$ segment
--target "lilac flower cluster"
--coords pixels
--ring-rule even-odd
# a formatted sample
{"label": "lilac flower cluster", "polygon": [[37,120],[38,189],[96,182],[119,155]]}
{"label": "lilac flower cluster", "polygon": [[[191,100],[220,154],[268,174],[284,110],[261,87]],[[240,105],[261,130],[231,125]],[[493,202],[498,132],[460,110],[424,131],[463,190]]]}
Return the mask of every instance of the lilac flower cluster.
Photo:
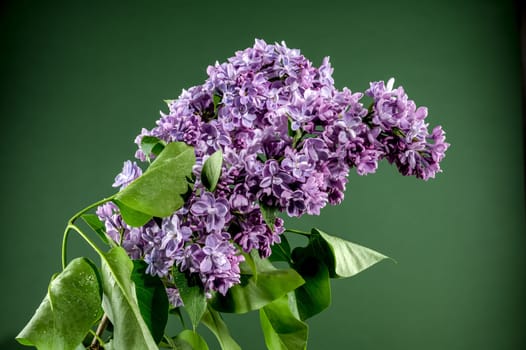
{"label": "lilac flower cluster", "polygon": [[[427,180],[440,171],[439,163],[448,147],[442,129],[437,126],[430,134],[425,119],[428,110],[409,100],[402,87],[393,89],[393,82],[373,82],[365,94],[373,99],[369,110],[361,103],[364,93],[354,93],[346,88],[339,90],[334,87],[333,70],[327,57],[318,69],[297,50],[287,48],[286,43],[271,45],[257,39],[254,47],[238,52],[226,62],[207,67],[208,79],[202,84],[183,91],[179,98],[169,102],[169,113],[163,113],[152,130],[143,129],[135,142],[140,146],[143,136],[154,136],[165,142],[184,142],[194,147],[197,161],[194,171],[196,178],[193,191],[183,207],[170,217],[152,221],[140,228],[131,228],[123,222],[116,206],[110,203],[99,208],[98,215],[104,221],[109,236],[124,247],[132,258],[144,259],[148,264],[148,273],[171,280],[170,270],[174,268],[199,276],[207,293],[215,291],[224,294],[240,280],[239,263],[244,259],[235,243],[246,253],[254,249],[264,258],[271,254],[271,245],[280,242],[280,235],[284,230],[282,219],[277,218],[274,223],[265,223],[260,206],[270,207],[297,218],[305,214],[318,215],[327,204],[338,204],[343,200],[348,173],[354,167],[359,175],[374,173],[381,158],[394,163],[403,175],[412,175]],[[200,181],[201,169],[207,158],[219,149],[224,156],[221,176],[215,192],[210,192]],[[122,173],[117,176],[114,186],[125,186],[142,173],[135,163],[127,162]],[[174,305],[181,304],[176,287],[170,284],[168,291]],[[139,146],[136,156],[141,161],[152,160],[154,155],[145,155]]]}
{"label": "lilac flower cluster", "polygon": [[445,134],[440,126],[435,127],[430,135],[425,120],[427,113],[427,107],[416,107],[414,101],[409,100],[402,87],[393,89],[394,79],[390,79],[386,86],[383,82],[375,82],[370,84],[370,88],[365,93],[374,99],[373,113],[369,120],[373,126],[381,131],[378,136],[379,146],[390,163],[396,164],[400,172],[404,175],[414,175],[418,178],[426,180],[434,177],[436,173],[441,171],[439,163],[444,157],[449,144],[445,142]]}

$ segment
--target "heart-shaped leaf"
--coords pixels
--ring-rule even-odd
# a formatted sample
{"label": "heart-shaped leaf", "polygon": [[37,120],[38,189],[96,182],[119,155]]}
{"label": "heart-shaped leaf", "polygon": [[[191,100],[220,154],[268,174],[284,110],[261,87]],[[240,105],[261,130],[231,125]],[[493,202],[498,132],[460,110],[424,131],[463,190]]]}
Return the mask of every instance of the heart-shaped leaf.
{"label": "heart-shaped leaf", "polygon": [[[124,219],[129,225],[138,226],[148,217],[165,217],[170,215],[184,204],[183,196],[187,193],[189,186],[188,180],[192,175],[192,168],[195,163],[195,156],[193,148],[181,142],[168,143],[162,152],[142,175],[117,194],[114,201],[120,208]],[[143,220],[135,220],[129,223],[124,212],[130,212],[134,214],[139,213],[143,213]]]}
{"label": "heart-shaped leaf", "polygon": [[133,209],[129,207],[120,201],[116,199],[112,200],[119,208],[120,213],[124,221],[129,225],[135,227],[139,227],[144,225],[153,218],[152,216]]}
{"label": "heart-shaped leaf", "polygon": [[85,258],[78,258],[71,261],[61,273],[57,275],[51,282],[46,296],[32,318],[22,331],[18,334],[17,339],[22,345],[34,346],[41,350],[53,350],[57,349],[74,350],[82,341],[93,325],[101,317],[101,293],[98,274],[92,262]]}
{"label": "heart-shaped leaf", "polygon": [[317,252],[318,256],[326,263],[329,269],[330,278],[340,278],[351,277],[384,259],[389,259],[388,257],[371,249],[362,246],[345,240],[338,237],[327,234],[317,229],[312,229],[312,234],[309,242]]}
{"label": "heart-shaped leaf", "polygon": [[291,260],[291,249],[288,240],[284,234],[280,235],[281,242],[276,244],[272,245],[271,250],[272,248],[272,253],[270,257],[269,258],[270,261],[281,261],[290,262]]}

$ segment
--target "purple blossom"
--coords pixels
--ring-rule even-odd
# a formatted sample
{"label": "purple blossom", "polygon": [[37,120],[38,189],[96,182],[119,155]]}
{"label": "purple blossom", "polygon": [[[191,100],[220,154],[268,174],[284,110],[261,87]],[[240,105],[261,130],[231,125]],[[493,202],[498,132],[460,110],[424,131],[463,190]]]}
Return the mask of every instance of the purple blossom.
{"label": "purple blossom", "polygon": [[370,174],[375,172],[378,167],[378,162],[379,158],[382,153],[376,150],[372,149],[366,149],[361,152],[355,157],[356,171],[359,175],[365,175]]}
{"label": "purple blossom", "polygon": [[143,242],[141,238],[143,228],[131,227],[124,222],[116,205],[112,202],[108,202],[98,207],[96,213],[105,226],[106,235],[116,243],[122,245],[132,259],[140,259],[143,253]]}
{"label": "purple blossom", "polygon": [[229,206],[228,201],[222,198],[216,199],[212,193],[205,192],[192,204],[190,211],[192,214],[203,218],[205,227],[208,232],[222,232],[226,219],[228,218]]}
{"label": "purple blossom", "polygon": [[163,233],[163,235],[161,243],[160,248],[164,250],[167,257],[173,257],[174,259],[181,254],[183,246],[185,242],[189,241],[192,233],[190,228],[187,226],[181,226],[179,216],[175,214],[170,217],[163,219],[161,228]]}
{"label": "purple blossom", "polygon": [[[172,306],[182,305],[179,292],[173,285],[170,272],[174,268],[199,276],[208,295],[215,291],[223,294],[240,281],[239,262],[244,259],[239,250],[246,252],[257,250],[262,258],[270,256],[272,245],[279,242],[284,229],[282,218],[277,218],[272,231],[264,221],[258,204],[263,203],[291,216],[316,215],[328,204],[338,204],[343,200],[349,171],[354,168],[359,175],[374,174],[382,158],[394,164],[403,175],[412,175],[425,180],[435,176],[449,146],[441,127],[435,127],[430,133],[426,120],[428,111],[410,99],[403,88],[394,86],[394,80],[373,82],[365,92],[352,92],[348,88],[336,89],[332,75],[333,69],[327,56],[317,68],[296,49],[288,48],[284,42],[271,45],[262,40],[256,40],[253,47],[240,51],[223,63],[217,63],[207,68],[208,77],[204,83],[184,90],[177,99],[168,102],[168,111],[164,112],[151,130],[143,129],[135,141],[139,147],[144,136],[154,136],[166,142],[184,142],[194,147],[197,162],[193,169],[196,181],[184,207],[166,218],[152,220],[142,227],[130,227],[124,222],[116,205],[108,202],[97,209],[97,214],[104,223],[107,235],[123,247],[132,258],[147,261],[149,274],[160,276],[165,281]],[[200,180],[203,162],[219,148],[224,155],[221,175],[215,193],[207,192]],[[115,179],[114,186],[122,189],[143,173],[137,164],[127,160],[122,171]],[[149,160],[139,148],[135,156],[142,161]],[[363,96],[373,100],[369,108],[364,107]]]}
{"label": "purple blossom", "polygon": [[134,228],[129,228],[129,230],[125,231],[123,235],[122,246],[126,251],[130,257],[130,258],[135,259],[140,259],[143,255],[143,249],[144,243],[142,239],[142,232],[141,228],[132,227]]}
{"label": "purple blossom", "polygon": [[303,181],[310,176],[314,169],[313,165],[309,161],[307,154],[295,152],[291,149],[287,149],[285,152],[286,157],[282,160],[281,165],[283,169],[297,179]]}
{"label": "purple blossom", "polygon": [[265,162],[265,164],[262,170],[262,174],[261,179],[259,183],[260,191],[260,196],[264,195],[268,196],[272,195],[279,199],[284,191],[288,191],[288,187],[287,185],[293,181],[292,177],[286,172],[281,169],[277,161],[272,159]]}
{"label": "purple blossom", "polygon": [[205,154],[212,154],[217,150],[230,144],[230,140],[224,131],[217,127],[215,121],[204,124],[201,129],[201,143],[198,143],[197,147],[202,150]]}
{"label": "purple blossom", "polygon": [[156,248],[152,248],[149,253],[145,254],[144,260],[148,265],[145,272],[151,275],[162,277],[166,276],[168,274],[169,270],[173,264],[173,261],[166,259],[163,250]]}
{"label": "purple blossom", "polygon": [[234,192],[231,196],[230,201],[230,206],[233,213],[238,212],[242,214],[245,214],[254,209],[254,206],[246,195],[246,194],[237,192],[239,193]]}
{"label": "purple blossom", "polygon": [[378,134],[378,140],[388,161],[396,164],[400,172],[407,176],[412,175],[425,180],[434,177],[436,173],[441,171],[439,163],[443,158],[449,145],[445,140],[444,132],[437,126],[429,136],[427,126],[424,121],[427,116],[427,107],[416,107],[415,101],[410,100],[402,87],[393,89],[394,79],[390,79],[386,87],[383,82],[372,83],[366,94],[373,97],[374,101],[371,122],[383,131]]}
{"label": "purple blossom", "polygon": [[316,138],[310,138],[304,141],[303,147],[304,153],[308,156],[309,160],[315,164],[319,164],[329,158],[329,151],[326,144],[322,139]]}
{"label": "purple blossom", "polygon": [[308,178],[305,184],[303,184],[301,188],[304,193],[305,198],[306,212],[310,215],[319,215],[322,208],[327,204],[329,195],[328,195],[327,191],[321,190],[324,186],[324,178],[319,174]]}
{"label": "purple blossom", "polygon": [[227,271],[231,270],[230,262],[227,258],[228,253],[232,250],[229,242],[221,239],[215,235],[210,235],[206,237],[205,245],[202,250],[203,256],[200,262],[199,266],[199,270],[203,273],[208,273],[213,270],[218,270]]}
{"label": "purple blossom", "polygon": [[295,90],[292,96],[291,103],[287,107],[287,113],[292,120],[291,126],[292,130],[296,131],[305,124],[313,119],[316,105],[318,103],[319,91],[315,90],[307,89],[302,93],[299,91]]}
{"label": "purple blossom", "polygon": [[121,190],[130,184],[135,179],[142,175],[142,171],[135,162],[131,163],[133,162],[129,161],[124,162],[124,165],[121,173],[118,174],[115,178],[115,180],[112,186],[115,187],[120,187],[120,191]]}
{"label": "purple blossom", "polygon": [[175,308],[182,306],[184,306],[179,290],[177,288],[169,287],[165,289],[167,290],[166,291],[170,305]]}
{"label": "purple blossom", "polygon": [[305,196],[305,192],[301,190],[297,190],[288,195],[287,200],[286,210],[287,214],[291,217],[299,217],[304,213],[306,209]]}
{"label": "purple blossom", "polygon": [[185,253],[185,261],[182,265],[183,270],[188,268],[191,273],[198,273],[204,286],[206,292],[217,291],[224,295],[232,285],[239,283],[240,274],[239,263],[244,260],[243,256],[238,254],[237,250],[224,235],[211,234],[207,236],[203,246],[196,243],[190,246]]}
{"label": "purple blossom", "polygon": [[146,272],[152,275],[156,275],[160,277],[166,276],[174,262],[174,258],[167,256],[165,249],[163,249],[163,242],[165,238],[165,234],[156,223],[151,223],[149,226],[145,227],[141,237],[144,243],[144,260],[148,265]]}
{"label": "purple blossom", "polygon": [[147,254],[154,249],[161,249],[164,237],[164,233],[158,225],[154,221],[148,225],[143,227],[141,238],[144,243],[144,250],[146,254]]}

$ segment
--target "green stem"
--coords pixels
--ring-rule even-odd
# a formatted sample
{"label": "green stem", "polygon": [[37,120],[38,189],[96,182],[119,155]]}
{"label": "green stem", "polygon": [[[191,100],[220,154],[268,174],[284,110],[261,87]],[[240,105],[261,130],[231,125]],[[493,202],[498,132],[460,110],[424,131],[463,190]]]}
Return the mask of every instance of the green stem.
{"label": "green stem", "polygon": [[109,320],[108,315],[104,314],[97,328],[96,332],[94,332],[90,328],[90,331],[93,335],[94,337],[90,346],[90,350],[91,348],[95,349],[99,349],[99,345],[103,347],[104,347],[105,344],[101,337],[109,322]]}
{"label": "green stem", "polygon": [[105,198],[90,205],[81,210],[69,219],[63,235],[62,248],[62,268],[64,269],[67,264],[67,244],[70,230],[73,229],[77,231],[92,247],[97,247],[93,249],[100,251],[98,247],[94,246],[93,242],[87,238],[87,237],[78,227],[74,225],[74,222],[85,213],[90,210],[112,200],[116,195],[112,195],[111,197]]}
{"label": "green stem", "polygon": [[76,225],[70,224],[67,228],[69,231],[70,229],[76,231],[92,248],[92,249],[100,255],[104,255],[104,253],[87,235],[78,227]]}
{"label": "green stem", "polygon": [[112,200],[115,198],[116,194],[106,198],[105,198],[94,203],[93,203],[81,210],[72,217],[68,222],[68,224],[73,224],[73,222],[86,212],[92,209]]}
{"label": "green stem", "polygon": [[285,229],[285,232],[288,232],[298,234],[304,236],[309,237],[311,234],[307,232],[294,229]]}
{"label": "green stem", "polygon": [[65,268],[67,264],[67,244],[69,233],[69,225],[68,225],[65,230],[63,235],[62,248],[62,269],[66,269]]}
{"label": "green stem", "polygon": [[292,265],[293,263],[292,259],[289,257],[288,256],[288,255],[281,245],[278,244],[277,247],[282,251],[283,255],[283,256],[287,258],[287,261],[289,265]]}
{"label": "green stem", "polygon": [[177,349],[177,346],[171,338],[165,334],[164,335],[163,337],[166,342],[167,345],[171,347],[169,348],[176,349]]}

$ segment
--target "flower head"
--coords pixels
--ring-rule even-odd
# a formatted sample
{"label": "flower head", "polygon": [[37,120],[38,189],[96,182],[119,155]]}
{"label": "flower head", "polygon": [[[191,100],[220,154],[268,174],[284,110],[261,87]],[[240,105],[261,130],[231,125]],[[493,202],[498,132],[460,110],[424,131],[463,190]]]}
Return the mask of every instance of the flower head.
{"label": "flower head", "polygon": [[[427,108],[417,106],[401,86],[395,87],[394,80],[372,82],[365,92],[352,92],[347,88],[339,90],[334,86],[333,69],[327,56],[318,68],[296,49],[288,48],[284,42],[269,45],[264,40],[256,40],[254,46],[237,52],[225,62],[207,67],[208,76],[204,83],[184,90],[178,98],[168,103],[168,111],[163,113],[152,129],[143,129],[135,141],[139,146],[145,136],[153,136],[165,142],[184,142],[194,147],[197,162],[192,171],[196,179],[183,207],[169,217],[153,219],[142,227],[130,227],[122,219],[117,207],[109,202],[96,211],[105,225],[108,236],[123,246],[132,258],[147,261],[147,272],[168,281],[168,293],[172,305],[179,306],[182,301],[170,278],[173,269],[198,276],[208,294],[214,291],[224,294],[240,280],[239,262],[243,260],[240,250],[248,253],[256,249],[261,257],[268,257],[284,230],[282,219],[276,218],[272,230],[264,220],[260,206],[265,206],[293,217],[299,217],[305,214],[316,215],[328,204],[338,204],[343,200],[350,170],[354,169],[360,175],[375,173],[382,158],[394,164],[403,175],[412,175],[426,180],[435,176],[449,146],[441,126],[428,131]],[[200,180],[206,159],[219,149],[224,156],[216,189],[211,193]],[[123,189],[143,173],[135,162],[126,161],[122,171],[115,179],[114,186]],[[154,159],[155,155],[145,155],[140,148],[135,155],[141,161]],[[363,96],[373,100],[369,108],[364,107]]]}

